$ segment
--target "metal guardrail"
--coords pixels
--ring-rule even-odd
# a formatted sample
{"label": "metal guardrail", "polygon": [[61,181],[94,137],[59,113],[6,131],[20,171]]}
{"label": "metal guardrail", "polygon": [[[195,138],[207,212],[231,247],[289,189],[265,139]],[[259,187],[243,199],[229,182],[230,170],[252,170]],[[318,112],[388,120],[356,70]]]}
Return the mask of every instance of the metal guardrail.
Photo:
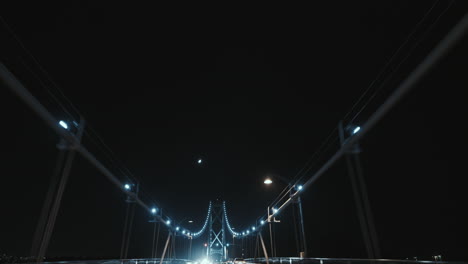
{"label": "metal guardrail", "polygon": [[[288,257],[277,257],[273,258],[269,258],[269,263],[282,264],[406,264],[404,263],[411,264],[468,264],[468,262],[450,261],[411,260],[385,259],[358,259],[336,258],[310,258]],[[266,258],[249,258],[244,261],[250,263],[266,263]]]}
{"label": "metal guardrail", "polygon": [[[143,258],[141,259],[110,259],[88,260],[72,260],[46,261],[42,264],[159,264],[162,258]],[[161,263],[166,264],[194,264],[194,261],[183,259],[166,259]],[[30,264],[34,264],[37,262],[17,262],[19,263]]]}

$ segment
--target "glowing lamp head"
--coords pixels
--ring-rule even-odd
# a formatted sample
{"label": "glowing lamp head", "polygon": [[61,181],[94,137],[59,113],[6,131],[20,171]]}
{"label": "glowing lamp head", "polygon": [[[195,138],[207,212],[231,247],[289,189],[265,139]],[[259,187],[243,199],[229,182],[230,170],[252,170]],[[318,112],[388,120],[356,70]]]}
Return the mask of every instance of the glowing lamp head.
{"label": "glowing lamp head", "polygon": [[156,208],[152,208],[151,211],[152,214],[156,214],[157,210]]}
{"label": "glowing lamp head", "polygon": [[168,219],[166,222],[167,225],[170,225],[171,223],[170,219],[169,221]]}
{"label": "glowing lamp head", "polygon": [[272,210],[274,214],[278,212],[278,209],[277,208],[273,208]]}
{"label": "glowing lamp head", "polygon": [[255,231],[256,229],[254,225],[252,228],[252,231]]}
{"label": "glowing lamp head", "polygon": [[300,191],[304,188],[303,187],[302,185],[298,185],[297,188],[298,191]]}
{"label": "glowing lamp head", "polygon": [[354,128],[353,133],[354,134],[356,134],[360,129],[360,127],[358,126]]}
{"label": "glowing lamp head", "polygon": [[63,127],[64,129],[68,129],[68,125],[65,121],[61,120],[59,121],[59,125]]}
{"label": "glowing lamp head", "polygon": [[130,190],[131,188],[130,184],[125,184],[124,186],[125,190]]}
{"label": "glowing lamp head", "polygon": [[187,232],[184,230],[183,229],[182,234],[185,234]]}
{"label": "glowing lamp head", "polygon": [[176,231],[179,231],[180,229],[180,227],[176,227]]}
{"label": "glowing lamp head", "polygon": [[266,222],[263,220],[261,220],[260,223],[262,225]]}
{"label": "glowing lamp head", "polygon": [[273,182],[270,178],[266,178],[264,181],[264,184],[269,185],[273,183]]}

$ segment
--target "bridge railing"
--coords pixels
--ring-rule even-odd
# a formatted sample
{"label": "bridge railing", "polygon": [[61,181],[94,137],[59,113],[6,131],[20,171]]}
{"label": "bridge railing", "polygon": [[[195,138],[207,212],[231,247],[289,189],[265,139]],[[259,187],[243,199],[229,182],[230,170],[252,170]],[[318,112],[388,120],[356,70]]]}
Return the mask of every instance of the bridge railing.
{"label": "bridge railing", "polygon": [[[342,258],[310,258],[288,257],[277,257],[273,258],[269,258],[269,263],[280,264],[468,264],[467,262],[444,261],[440,260],[436,261],[424,260],[412,260],[382,259],[364,259]],[[244,260],[248,263],[266,263],[266,258],[249,258]]]}
{"label": "bridge railing", "polygon": [[[138,259],[109,259],[87,260],[83,260],[61,261],[56,261],[44,262],[44,264],[161,264],[161,258],[140,258]],[[194,262],[190,260],[182,259],[164,259],[162,263],[165,264],[193,264]],[[37,262],[25,262],[25,264],[32,264]]]}

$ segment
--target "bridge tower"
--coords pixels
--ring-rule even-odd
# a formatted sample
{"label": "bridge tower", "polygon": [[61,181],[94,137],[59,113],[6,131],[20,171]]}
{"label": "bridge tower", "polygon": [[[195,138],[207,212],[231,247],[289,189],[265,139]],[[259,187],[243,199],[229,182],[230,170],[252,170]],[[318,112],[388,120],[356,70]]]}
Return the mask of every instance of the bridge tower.
{"label": "bridge tower", "polygon": [[209,233],[208,256],[214,261],[221,261],[226,260],[226,244],[225,227],[226,223],[225,222],[223,201],[217,200],[212,204],[212,209],[209,220]]}

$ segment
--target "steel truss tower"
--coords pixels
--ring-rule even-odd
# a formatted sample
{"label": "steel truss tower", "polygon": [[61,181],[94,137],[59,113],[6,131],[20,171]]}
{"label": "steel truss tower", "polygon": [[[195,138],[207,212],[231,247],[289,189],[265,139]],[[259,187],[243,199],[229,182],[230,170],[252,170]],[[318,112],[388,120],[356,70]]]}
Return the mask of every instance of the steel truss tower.
{"label": "steel truss tower", "polygon": [[225,222],[223,201],[217,200],[213,203],[211,214],[209,220],[209,228],[210,232],[209,236],[208,255],[213,261],[221,261],[226,260],[226,240],[225,227],[226,223]]}

